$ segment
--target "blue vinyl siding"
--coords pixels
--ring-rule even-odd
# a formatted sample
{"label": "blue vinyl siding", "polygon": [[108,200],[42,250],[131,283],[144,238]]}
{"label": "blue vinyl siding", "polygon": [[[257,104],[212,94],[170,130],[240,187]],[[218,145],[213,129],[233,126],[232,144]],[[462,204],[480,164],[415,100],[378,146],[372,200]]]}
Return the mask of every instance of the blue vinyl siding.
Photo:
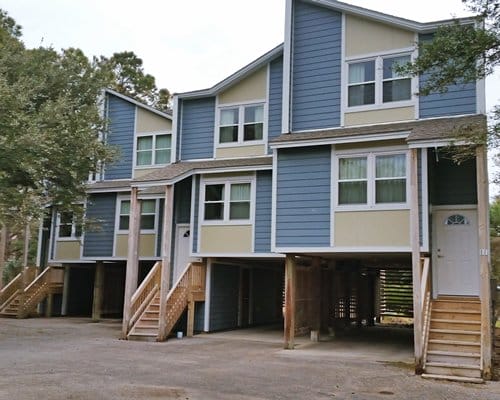
{"label": "blue vinyl siding", "polygon": [[214,133],[215,119],[215,97],[191,100],[186,100],[182,101],[181,136],[181,150],[180,159],[185,160],[213,158]]}
{"label": "blue vinyl siding", "polygon": [[271,62],[270,67],[269,105],[268,130],[268,138],[270,140],[280,135],[282,130],[282,111],[283,65],[283,57],[280,58]]}
{"label": "blue vinyl siding", "polygon": [[293,61],[291,89],[292,97],[292,131],[319,129],[340,126],[341,98],[341,49],[342,19],[340,13],[296,0],[294,10],[293,33]]}
{"label": "blue vinyl siding", "polygon": [[238,323],[239,290],[240,268],[236,266],[219,264],[214,264],[212,268],[211,284],[210,319],[210,323],[209,330],[211,331],[236,328]]}
{"label": "blue vinyl siding", "polygon": [[331,150],[329,146],[321,146],[313,148],[304,148],[280,150],[278,154],[277,184],[276,247],[330,247],[330,203],[331,193],[330,189],[331,169]]}
{"label": "blue vinyl siding", "polygon": [[109,132],[107,138],[107,143],[112,146],[118,149],[119,153],[118,158],[112,163],[105,165],[105,180],[118,179],[130,179],[132,175],[133,152],[135,124],[135,106],[128,102],[112,95],[108,95],[108,106]]}
{"label": "blue vinyl siding", "polygon": [[272,199],[272,175],[271,171],[257,172],[256,204],[254,250],[257,253],[271,252],[271,221]]}
{"label": "blue vinyl siding", "polygon": [[97,224],[96,228],[85,232],[83,252],[83,256],[88,257],[109,257],[113,256],[113,247],[115,220],[116,194],[113,193],[109,194],[99,194],[91,195],[87,202],[86,214],[88,219],[92,222]]}
{"label": "blue vinyl siding", "polygon": [[[475,83],[452,85],[448,87],[448,91],[444,93],[432,93],[427,96],[419,96],[419,108],[420,118],[426,118],[470,114],[476,114],[477,110],[476,101],[477,100]],[[430,74],[425,74],[420,77],[420,88],[424,85]],[[432,35],[425,34],[419,37],[419,41],[427,41],[432,39]]]}
{"label": "blue vinyl siding", "polygon": [[197,254],[198,248],[198,227],[199,211],[198,213],[199,207],[200,185],[200,180],[199,176],[195,176],[195,188],[194,205],[193,203],[194,211],[194,217],[192,222],[193,226],[193,233],[192,231],[193,238],[193,242],[192,240],[193,245],[192,252]]}

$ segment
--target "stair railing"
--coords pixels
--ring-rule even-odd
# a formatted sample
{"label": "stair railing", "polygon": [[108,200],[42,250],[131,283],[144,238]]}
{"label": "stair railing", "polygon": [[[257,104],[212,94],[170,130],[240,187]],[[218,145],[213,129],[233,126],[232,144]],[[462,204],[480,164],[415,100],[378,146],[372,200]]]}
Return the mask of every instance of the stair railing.
{"label": "stair railing", "polygon": [[22,272],[18,273],[5,287],[0,290],[0,311],[7,306],[10,301],[12,296],[20,289],[22,281]]}
{"label": "stair railing", "polygon": [[26,316],[38,303],[40,303],[49,292],[52,285],[63,284],[63,275],[62,271],[51,266],[48,266],[24,289],[23,298],[23,302],[20,307],[19,312],[19,316],[22,317]]}
{"label": "stair railing", "polygon": [[161,262],[156,262],[155,264],[146,277],[141,283],[137,290],[134,293],[131,299],[131,314],[132,316],[129,323],[129,330],[137,321],[156,294],[160,290],[161,280]]}
{"label": "stair railing", "polygon": [[430,258],[426,257],[422,259],[422,272],[421,289],[420,287],[422,303],[420,312],[422,316],[422,332],[423,354],[422,353],[423,366],[425,367],[427,355],[428,341],[430,325],[431,311],[431,302],[430,279]]}

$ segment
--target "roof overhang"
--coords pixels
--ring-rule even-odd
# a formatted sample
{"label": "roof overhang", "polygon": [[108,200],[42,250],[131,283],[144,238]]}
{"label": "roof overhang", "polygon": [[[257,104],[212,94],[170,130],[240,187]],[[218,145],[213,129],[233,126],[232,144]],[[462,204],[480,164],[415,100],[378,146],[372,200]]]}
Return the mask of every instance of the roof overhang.
{"label": "roof overhang", "polygon": [[387,14],[357,6],[334,0],[302,0],[309,3],[320,5],[334,10],[353,15],[362,17],[386,24],[392,25],[404,29],[413,31],[419,33],[430,33],[435,31],[441,26],[446,25],[450,25],[457,22],[461,24],[473,24],[477,21],[475,17],[469,17],[436,21],[424,23],[419,22],[402,18]]}
{"label": "roof overhang", "polygon": [[283,44],[281,44],[276,47],[250,63],[217,84],[210,88],[188,92],[179,93],[175,93],[174,96],[180,99],[193,99],[216,95],[218,93],[224,90],[248,76],[279,56],[283,53]]}

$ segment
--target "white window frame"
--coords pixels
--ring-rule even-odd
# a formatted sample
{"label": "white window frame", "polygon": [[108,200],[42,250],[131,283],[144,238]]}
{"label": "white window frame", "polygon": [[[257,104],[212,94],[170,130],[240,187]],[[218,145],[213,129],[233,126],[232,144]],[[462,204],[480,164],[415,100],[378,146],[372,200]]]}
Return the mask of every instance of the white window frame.
{"label": "white window frame", "polygon": [[[133,169],[141,169],[160,168],[169,164],[172,163],[173,151],[173,143],[172,132],[168,131],[156,131],[152,132],[145,132],[137,133],[135,137],[134,143],[133,162]],[[155,163],[156,153],[156,137],[162,135],[169,135],[171,139],[170,154],[170,159],[167,163],[157,164]],[[147,137],[152,136],[152,163],[145,165],[137,165],[138,144],[139,138]]]}
{"label": "white window frame", "polygon": [[[199,217],[202,226],[217,225],[253,225],[255,216],[256,192],[256,183],[255,174],[254,176],[227,178],[222,179],[212,178],[202,178],[200,186]],[[230,187],[234,184],[250,184],[250,214],[248,219],[230,219]],[[224,185],[224,216],[222,220],[205,220],[205,189],[207,185],[216,185],[218,184]]]}
{"label": "white window frame", "polygon": [[[73,241],[82,240],[83,236],[83,226],[80,228],[81,232],[80,236],[76,236],[76,226],[74,218],[74,214],[72,211],[71,235],[69,236],[60,236],[61,216],[62,212],[57,212],[56,223],[56,240],[59,241]],[[68,224],[63,224],[66,225],[70,225]]]}
{"label": "white window frame", "polygon": [[[406,149],[399,149],[385,150],[371,149],[363,152],[358,150],[348,151],[344,151],[335,153],[334,165],[332,169],[333,179],[334,183],[332,187],[335,209],[335,211],[377,210],[392,210],[409,209],[410,187],[409,189],[410,171],[409,151]],[[399,203],[376,203],[376,157],[381,156],[386,156],[389,155],[405,155],[406,159],[406,201]],[[355,158],[358,157],[367,157],[367,202],[363,204],[339,204],[339,172],[339,160],[346,158]]]}
{"label": "white window frame", "polygon": [[[346,57],[344,64],[344,80],[343,90],[344,96],[344,112],[350,112],[365,111],[377,109],[385,109],[412,106],[417,105],[418,77],[411,77],[388,79],[383,78],[383,59],[405,56],[409,56],[411,61],[414,61],[416,56],[416,50],[412,48],[410,49],[403,49],[396,52],[388,52],[372,54],[362,57]],[[375,100],[374,104],[370,104],[353,106],[349,106],[349,95],[348,90],[349,86],[358,85],[356,84],[349,84],[349,65],[369,61],[375,61]],[[383,82],[398,79],[410,79],[411,93],[410,99],[397,101],[383,102]],[[373,81],[366,81],[369,83]]]}
{"label": "white window frame", "polygon": [[[254,100],[254,101],[235,103],[231,103],[218,105],[216,112],[216,119],[214,136],[214,140],[216,148],[249,146],[265,144],[267,142],[268,128],[267,118],[268,114],[268,108],[266,100]],[[256,140],[244,140],[244,126],[245,108],[253,106],[263,106],[263,132],[262,139]],[[233,109],[238,107],[238,140],[235,142],[220,143],[220,127],[221,111],[227,109]]]}
{"label": "white window frame", "polygon": [[[115,214],[115,234],[129,234],[129,229],[120,229],[121,203],[127,201],[131,201],[130,196],[121,196],[117,198]],[[155,200],[155,216],[154,225],[153,229],[140,229],[140,234],[156,234],[158,230],[159,218],[159,198],[146,196],[144,197],[140,197],[140,201],[147,200]],[[130,219],[130,213],[129,216]]]}

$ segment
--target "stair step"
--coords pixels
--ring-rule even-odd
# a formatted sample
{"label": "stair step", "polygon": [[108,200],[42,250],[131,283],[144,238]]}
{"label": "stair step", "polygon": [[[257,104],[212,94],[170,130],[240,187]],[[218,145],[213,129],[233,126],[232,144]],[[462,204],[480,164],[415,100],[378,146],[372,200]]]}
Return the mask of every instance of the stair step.
{"label": "stair step", "polygon": [[443,329],[430,329],[430,332],[435,333],[447,333],[452,334],[471,335],[478,335],[478,332],[474,331],[467,330],[463,330]]}
{"label": "stair step", "polygon": [[431,329],[448,329],[461,330],[476,331],[480,331],[481,325],[481,321],[471,321],[455,319],[456,320],[450,319],[431,319],[431,323],[430,325]]}
{"label": "stair step", "polygon": [[481,378],[481,372],[479,366],[464,364],[460,364],[440,362],[427,362],[425,366],[425,373],[439,375],[458,377],[477,378]]}
{"label": "stair step", "polygon": [[480,353],[474,353],[468,352],[470,353],[462,352],[445,351],[437,350],[431,350],[427,352],[427,353],[431,355],[441,355],[445,356],[462,357],[480,358]]}
{"label": "stair step", "polygon": [[425,373],[420,376],[425,379],[430,379],[443,380],[454,381],[470,383],[475,383],[480,384],[484,383],[484,380],[480,378],[461,377],[459,376],[450,376],[446,375],[430,374]]}
{"label": "stair step", "polygon": [[428,342],[428,351],[458,351],[468,353],[480,352],[480,342],[464,341],[445,340],[437,339],[430,339]]}
{"label": "stair step", "polygon": [[438,339],[449,340],[465,341],[474,342],[480,342],[480,331],[461,330],[443,329],[429,329],[429,339],[432,340]]}

